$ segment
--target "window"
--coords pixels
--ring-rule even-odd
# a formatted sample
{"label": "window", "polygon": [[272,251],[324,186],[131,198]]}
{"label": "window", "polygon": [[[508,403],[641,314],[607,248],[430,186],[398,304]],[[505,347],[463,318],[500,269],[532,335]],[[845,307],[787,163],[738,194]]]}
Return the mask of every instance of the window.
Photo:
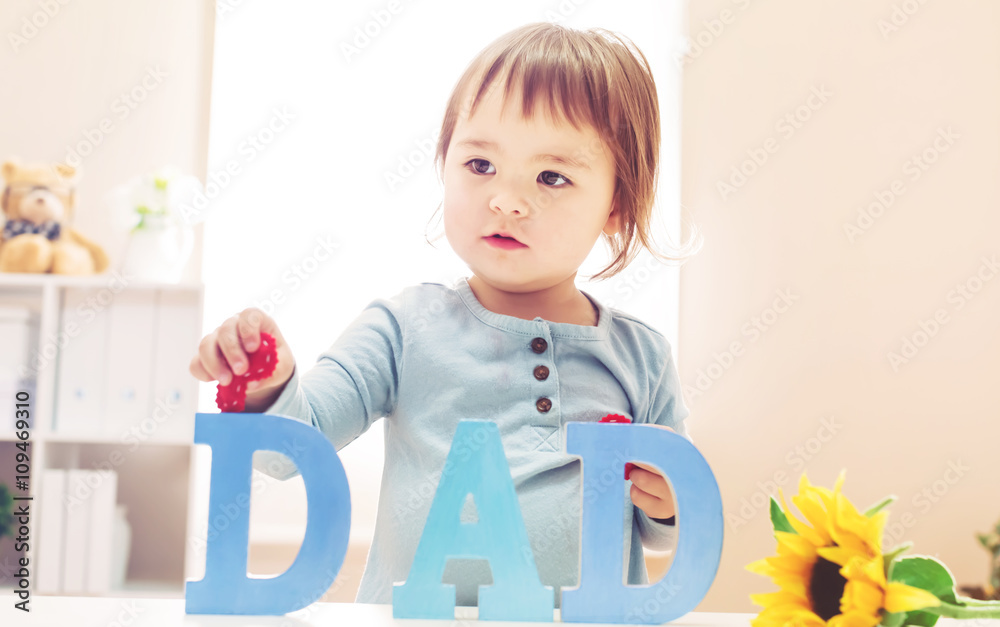
{"label": "window", "polygon": [[[576,28],[599,26],[627,35],[641,48],[653,66],[661,100],[662,146],[659,229],[674,228],[679,220],[679,65],[676,61],[682,15],[676,3],[648,0],[629,3],[522,0],[484,5],[456,0],[427,4],[403,2],[330,3],[317,0],[282,3],[250,3],[219,0],[213,73],[212,104],[203,277],[206,284],[206,321],[210,329],[243,308],[255,305],[274,315],[304,372],[369,301],[423,281],[450,281],[469,272],[441,237],[432,248],[424,239],[425,226],[431,238],[441,230],[439,221],[427,224],[442,198],[432,160],[438,131],[449,92],[472,57],[496,36],[529,22],[551,20]],[[615,307],[637,315],[663,331],[677,347],[677,270],[651,262],[642,254],[627,271],[601,284],[579,280],[578,286]],[[341,452],[354,494],[372,497],[355,502],[358,532],[373,524],[382,463],[382,421]],[[599,243],[579,275],[595,274],[609,260],[603,243]],[[202,411],[214,411],[214,386],[203,386]]]}

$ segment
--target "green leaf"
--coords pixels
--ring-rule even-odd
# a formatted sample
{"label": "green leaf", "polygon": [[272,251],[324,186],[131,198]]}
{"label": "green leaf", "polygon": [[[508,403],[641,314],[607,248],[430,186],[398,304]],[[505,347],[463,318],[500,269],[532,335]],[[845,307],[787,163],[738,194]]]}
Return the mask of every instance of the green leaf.
{"label": "green leaf", "polygon": [[13,499],[6,484],[0,482],[0,537],[10,534],[12,535],[12,529],[14,528]]}
{"label": "green leaf", "polygon": [[889,552],[883,554],[883,561],[884,573],[887,579],[889,579],[890,574],[894,560],[901,554],[913,546],[913,542],[906,542],[897,546]]}
{"label": "green leaf", "polygon": [[880,502],[874,505],[864,512],[865,517],[871,517],[895,501],[898,498],[894,495],[888,496]]}
{"label": "green leaf", "polygon": [[780,531],[792,533],[797,533],[789,522],[787,517],[774,497],[772,496],[770,500],[770,516],[775,531]]}
{"label": "green leaf", "polygon": [[[898,582],[929,591],[944,602],[954,604],[958,603],[954,589],[955,581],[953,576],[944,564],[937,560],[928,556],[912,556],[897,560],[892,565],[889,580]],[[933,627],[939,617],[936,613],[920,610],[906,613],[903,624],[908,625],[918,625],[924,627]]]}

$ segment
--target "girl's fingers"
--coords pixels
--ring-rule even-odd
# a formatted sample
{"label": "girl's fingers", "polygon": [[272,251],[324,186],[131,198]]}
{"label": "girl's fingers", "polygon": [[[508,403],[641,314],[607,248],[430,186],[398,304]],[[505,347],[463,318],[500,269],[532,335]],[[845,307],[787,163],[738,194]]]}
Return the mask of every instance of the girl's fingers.
{"label": "girl's fingers", "polygon": [[675,514],[672,501],[667,501],[657,498],[655,495],[649,494],[634,484],[630,490],[630,497],[633,504],[643,510],[648,515],[653,518],[667,518]]}
{"label": "girl's fingers", "polygon": [[651,465],[639,463],[634,461],[631,461],[632,464],[647,471],[655,474],[659,474],[661,472]]}
{"label": "girl's fingers", "polygon": [[228,370],[231,369],[233,374],[240,375],[245,372],[249,362],[246,352],[244,351],[243,344],[237,332],[237,320],[231,318],[224,323],[218,330],[218,345]]}
{"label": "girl's fingers", "polygon": [[[203,381],[212,381],[217,380],[225,385],[231,378],[231,373],[217,342],[217,332],[213,332],[203,338],[199,346],[199,352],[194,361],[198,361],[197,366],[209,377]],[[197,375],[194,362],[192,363],[191,373]]]}
{"label": "girl's fingers", "polygon": [[640,489],[637,485],[633,484],[630,490],[630,496],[632,503],[645,511],[654,505],[654,498]]}
{"label": "girl's fingers", "polygon": [[203,367],[199,354],[194,356],[189,366],[189,370],[192,375],[200,381],[209,382],[215,380],[213,376]]}
{"label": "girl's fingers", "polygon": [[263,321],[266,315],[263,311],[256,308],[248,308],[239,314],[237,325],[239,337],[248,352],[255,352],[259,347],[260,337]]}
{"label": "girl's fingers", "polygon": [[663,500],[672,499],[672,495],[665,479],[656,471],[637,469],[633,469],[630,475],[630,479],[634,485],[645,492]]}

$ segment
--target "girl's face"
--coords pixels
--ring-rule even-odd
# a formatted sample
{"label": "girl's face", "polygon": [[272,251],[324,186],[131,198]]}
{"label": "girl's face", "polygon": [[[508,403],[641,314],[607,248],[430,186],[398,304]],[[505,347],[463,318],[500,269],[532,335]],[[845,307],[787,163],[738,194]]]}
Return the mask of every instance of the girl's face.
{"label": "girl's face", "polygon": [[[546,116],[547,108],[539,104],[530,120],[521,119],[521,99],[513,98],[501,109],[502,89],[492,89],[483,97],[472,119],[467,118],[469,98],[453,132],[444,167],[444,226],[449,244],[477,277],[496,288],[513,292],[538,291],[573,278],[602,231],[613,235],[620,227],[619,211],[611,211],[615,179],[612,159],[593,127],[577,130],[567,121],[551,122]],[[516,242],[490,237],[497,233],[509,234]]]}

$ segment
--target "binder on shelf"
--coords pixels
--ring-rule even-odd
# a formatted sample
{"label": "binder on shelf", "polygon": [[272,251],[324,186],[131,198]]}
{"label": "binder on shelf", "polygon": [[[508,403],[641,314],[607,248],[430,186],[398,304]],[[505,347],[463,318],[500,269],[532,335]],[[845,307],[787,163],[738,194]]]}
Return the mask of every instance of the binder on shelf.
{"label": "binder on shelf", "polygon": [[89,497],[90,489],[87,483],[88,476],[92,471],[81,469],[68,469],[66,477],[65,519],[64,552],[64,567],[62,591],[65,594],[81,594],[86,592],[87,561],[91,557],[88,551],[88,542],[90,535],[90,511],[93,499]]}
{"label": "binder on shelf", "polygon": [[[12,407],[16,400],[16,393],[21,390],[32,391],[37,377],[32,367],[33,356],[37,358],[38,342],[38,315],[28,307],[12,306],[0,306],[0,345],[3,349],[0,353],[0,407]],[[6,434],[16,428],[16,417],[13,411],[7,411],[0,426]]]}
{"label": "binder on shelf", "polygon": [[111,591],[112,573],[112,561],[114,553],[114,535],[115,513],[117,498],[118,472],[90,470],[89,486],[93,486],[90,496],[90,514],[88,548],[89,554],[86,575],[86,592],[93,594],[107,594]]}
{"label": "binder on shelf", "polygon": [[83,288],[65,288],[58,332],[66,339],[59,350],[57,372],[54,432],[65,435],[95,435],[101,433],[104,421],[107,365],[108,319],[107,300],[96,297],[94,290]]}
{"label": "binder on shelf", "polygon": [[38,491],[39,507],[39,523],[37,545],[38,562],[37,571],[37,592],[44,594],[58,594],[62,592],[64,545],[64,501],[67,473],[65,469],[43,469],[41,479],[41,487]]}
{"label": "binder on shelf", "polygon": [[[186,442],[194,441],[193,422],[190,418],[197,412],[197,383],[191,375],[188,368],[193,354],[197,351],[197,343],[201,337],[201,318],[198,305],[199,293],[174,290],[158,290],[153,355],[152,403],[151,414],[156,420],[156,432],[152,438]],[[191,341],[179,341],[180,337]]]}
{"label": "binder on shelf", "polygon": [[[109,308],[109,327],[111,331],[105,357],[108,367],[106,398],[106,415],[103,436],[117,441],[145,420],[152,422],[151,401],[151,390],[155,301],[155,291],[147,290],[126,291],[116,294]],[[150,438],[151,424],[142,433],[143,437]]]}

